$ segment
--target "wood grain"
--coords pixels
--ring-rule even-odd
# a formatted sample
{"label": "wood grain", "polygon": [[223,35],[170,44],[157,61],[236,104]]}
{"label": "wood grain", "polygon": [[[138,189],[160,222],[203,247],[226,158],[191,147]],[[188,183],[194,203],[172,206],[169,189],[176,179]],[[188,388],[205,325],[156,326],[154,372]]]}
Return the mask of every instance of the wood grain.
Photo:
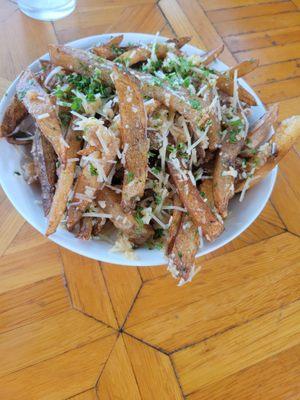
{"label": "wood grain", "polygon": [[[217,384],[220,380],[270,357],[293,347],[299,343],[300,327],[298,323],[300,317],[299,306],[299,302],[295,302],[290,304],[286,307],[274,311],[234,329],[230,329],[222,335],[214,337],[189,348],[176,353],[172,356],[176,368],[180,377],[180,381],[185,394],[189,394],[206,386],[212,384]],[[200,375],[202,379],[197,379]]]}
{"label": "wood grain", "polygon": [[202,387],[200,391],[196,391],[187,397],[190,400],[223,400],[224,398],[233,399],[253,400],[262,399],[267,400],[282,399],[297,400],[300,390],[300,384],[298,378],[300,374],[300,346],[298,345],[257,363],[252,366],[231,375],[219,381],[217,385],[213,384]]}
{"label": "wood grain", "polygon": [[182,296],[178,297],[173,280],[168,276],[150,281],[145,283],[125,325],[127,332],[167,351],[173,351],[225,331],[229,328],[241,324],[248,319],[254,319],[263,314],[297,299],[300,295],[299,288],[300,279],[298,274],[300,243],[299,239],[289,233],[285,233],[268,240],[202,263],[202,269],[195,278],[192,288],[187,286],[182,288]]}
{"label": "wood grain", "polygon": [[64,312],[47,318],[47,321],[41,320],[1,334],[0,339],[1,358],[0,363],[0,376],[4,376],[34,364],[54,357],[70,350],[74,348],[82,346],[90,342],[109,335],[113,333],[112,329],[103,324],[97,322],[90,318],[86,318],[82,313],[74,310],[68,310]]}
{"label": "wood grain", "polygon": [[113,310],[99,263],[95,260],[89,259],[69,251],[65,249],[61,249],[61,252],[66,280],[72,303],[74,308],[100,321],[102,321],[113,327],[117,327],[115,316]]}
{"label": "wood grain", "polygon": [[[67,352],[19,371],[13,374],[0,378],[0,397],[4,399],[24,400],[24,392],[28,399],[37,400],[43,399],[52,400],[65,399],[94,387],[98,377],[103,368],[115,341],[115,335],[110,335],[71,350]],[[86,400],[95,400],[87,398]]]}
{"label": "wood grain", "polygon": [[117,320],[120,327],[123,325],[130,309],[134,302],[142,283],[140,275],[137,268],[124,268],[124,267],[106,263],[102,262],[101,265],[104,277],[106,281],[109,295],[113,307],[115,311]]}
{"label": "wood grain", "polygon": [[[270,200],[255,222],[236,239],[216,251],[197,260],[202,269],[190,284],[179,289],[164,266],[129,268],[93,261],[60,248],[39,233],[18,215],[0,187],[0,400],[63,400],[118,400],[186,399],[197,400],[299,400],[300,335],[299,331],[300,289],[299,265],[300,261],[299,164],[300,140],[281,163],[276,184]],[[0,0],[0,95],[4,94],[9,84],[23,68],[47,51],[48,43],[65,42],[106,32],[159,32],[167,37],[192,35],[192,44],[204,49],[211,49],[225,42],[225,50],[220,59],[229,65],[253,56],[260,58],[260,66],[246,78],[266,103],[280,102],[279,120],[300,113],[300,75],[299,70],[300,48],[300,5],[298,0],[78,0],[76,11],[69,16],[53,23],[36,21],[22,14],[14,1]]]}

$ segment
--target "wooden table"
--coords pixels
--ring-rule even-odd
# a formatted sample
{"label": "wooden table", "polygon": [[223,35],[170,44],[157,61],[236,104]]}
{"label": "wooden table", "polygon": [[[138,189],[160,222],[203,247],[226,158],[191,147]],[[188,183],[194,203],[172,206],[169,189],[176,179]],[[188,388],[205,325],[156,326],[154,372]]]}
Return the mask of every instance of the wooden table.
{"label": "wooden table", "polygon": [[[276,186],[271,198],[262,214],[248,230],[230,244],[201,260],[202,270],[191,284],[179,289],[164,268],[125,268],[86,259],[59,247],[39,234],[19,216],[1,191],[0,198],[0,398],[4,400],[61,399],[71,398],[78,400],[107,399],[133,400],[137,399],[242,400],[292,400],[300,399],[300,249],[299,143],[281,163]],[[280,119],[300,112],[300,0],[248,0],[79,0],[76,12],[65,19],[52,23],[34,21],[21,14],[13,1],[0,0],[0,71],[2,92],[21,69],[46,51],[48,43],[63,42],[82,37],[106,32],[135,31],[154,33],[160,30],[163,35],[193,35],[193,44],[209,49],[224,42],[226,47],[221,59],[230,65],[249,57],[258,57],[262,65],[247,78],[266,104],[280,102]]]}

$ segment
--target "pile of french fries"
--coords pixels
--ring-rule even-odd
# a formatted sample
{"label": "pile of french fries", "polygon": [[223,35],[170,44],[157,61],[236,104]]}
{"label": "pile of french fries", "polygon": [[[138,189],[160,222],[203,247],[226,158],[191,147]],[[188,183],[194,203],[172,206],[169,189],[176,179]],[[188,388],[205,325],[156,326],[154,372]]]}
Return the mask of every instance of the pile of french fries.
{"label": "pile of french fries", "polygon": [[60,224],[83,240],[103,238],[112,226],[117,229],[118,235],[113,251],[124,251],[127,256],[134,256],[134,247],[164,248],[169,261],[168,268],[181,284],[190,280],[195,273],[195,256],[204,239],[212,241],[222,234],[230,200],[237,192],[242,200],[247,189],[259,182],[279,161],[288,151],[300,134],[300,116],[292,117],[276,126],[278,106],[273,104],[255,124],[249,126],[249,116],[257,101],[240,83],[238,78],[254,70],[258,64],[257,60],[247,60],[224,72],[214,69],[213,62],[223,50],[223,46],[202,55],[187,56],[181,48],[191,39],[187,37],[144,45],[133,43],[122,44],[122,35],[87,51],[62,45],[49,45],[50,61],[41,60],[41,70],[36,73],[26,70],[19,77],[15,96],[6,111],[2,121],[0,135],[15,145],[31,146],[30,155],[25,156],[21,166],[23,177],[30,184],[38,183],[41,188],[41,199],[45,215],[48,219],[47,235],[53,234]]}

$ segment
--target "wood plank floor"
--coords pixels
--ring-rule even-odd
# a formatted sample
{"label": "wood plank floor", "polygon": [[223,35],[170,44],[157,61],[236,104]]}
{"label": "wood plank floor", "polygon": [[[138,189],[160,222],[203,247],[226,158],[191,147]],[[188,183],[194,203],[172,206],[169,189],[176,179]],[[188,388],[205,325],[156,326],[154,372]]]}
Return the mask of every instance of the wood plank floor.
{"label": "wood plank floor", "polygon": [[[20,217],[0,188],[0,400],[64,399],[85,400],[171,400],[187,398],[193,400],[300,400],[300,162],[300,142],[281,163],[276,185],[270,200],[262,213],[246,232],[226,246],[198,261],[203,268],[191,284],[178,288],[164,267],[126,268],[90,260],[60,248],[42,236]],[[225,50],[220,58],[229,65],[250,57],[259,57],[261,66],[247,78],[266,104],[280,102],[280,120],[300,112],[300,1],[296,0],[79,0],[76,11],[68,17],[54,23],[39,22],[24,16],[17,8],[15,1],[0,0],[0,90],[2,95],[11,81],[27,64],[47,51],[47,43],[61,43],[85,36],[108,32],[161,32],[164,36],[193,35],[193,44],[208,50],[224,42]]]}

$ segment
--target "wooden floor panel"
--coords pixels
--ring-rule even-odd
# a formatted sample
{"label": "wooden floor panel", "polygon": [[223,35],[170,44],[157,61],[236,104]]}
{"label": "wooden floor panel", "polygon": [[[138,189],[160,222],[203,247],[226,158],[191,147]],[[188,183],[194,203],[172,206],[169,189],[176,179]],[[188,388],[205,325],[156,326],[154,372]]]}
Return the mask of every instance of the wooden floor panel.
{"label": "wooden floor panel", "polygon": [[[202,268],[191,284],[178,288],[164,266],[127,268],[84,258],[59,247],[45,238],[19,216],[0,188],[0,400],[61,400],[179,400],[299,400],[300,330],[300,213],[299,142],[281,163],[275,187],[270,200],[257,220],[234,241],[197,261]],[[250,57],[260,58],[260,67],[246,78],[266,104],[280,103],[279,120],[300,113],[300,1],[296,0],[79,0],[76,11],[66,18],[53,23],[36,21],[25,16],[18,10],[14,1],[0,0],[0,95],[4,94],[9,84],[21,70],[36,58],[46,52],[48,43],[61,43],[104,32],[139,32],[158,33],[169,37],[193,35],[192,44],[204,49],[211,49],[225,43],[225,50],[220,58],[230,66]]]}

